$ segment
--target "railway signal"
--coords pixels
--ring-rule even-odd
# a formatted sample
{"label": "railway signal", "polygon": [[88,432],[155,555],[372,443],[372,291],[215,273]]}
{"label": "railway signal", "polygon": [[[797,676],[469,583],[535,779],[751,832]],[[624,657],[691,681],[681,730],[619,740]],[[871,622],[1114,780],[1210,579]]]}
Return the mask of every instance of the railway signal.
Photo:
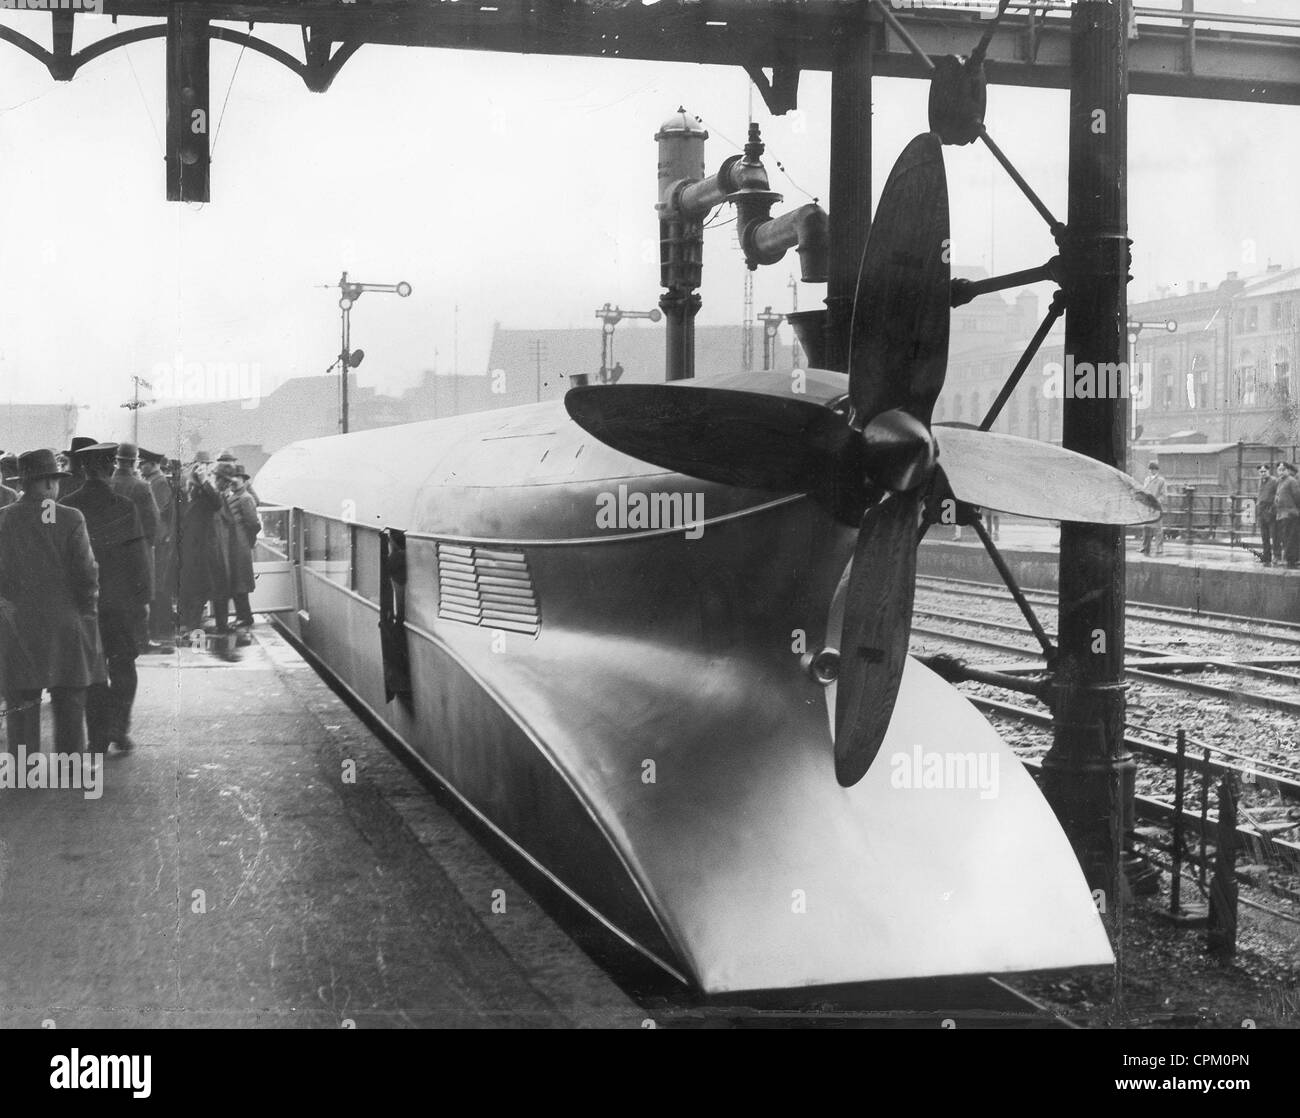
{"label": "railway signal", "polygon": [[404,280],[394,284],[378,284],[349,281],[345,270],[336,285],[340,292],[339,305],[341,312],[341,347],[339,356],[326,372],[330,373],[336,367],[340,369],[340,433],[348,433],[348,387],[347,380],[349,371],[359,366],[364,357],[364,350],[352,350],[350,343],[350,312],[356,301],[366,292],[393,293],[403,298],[409,297],[412,291],[411,285]]}

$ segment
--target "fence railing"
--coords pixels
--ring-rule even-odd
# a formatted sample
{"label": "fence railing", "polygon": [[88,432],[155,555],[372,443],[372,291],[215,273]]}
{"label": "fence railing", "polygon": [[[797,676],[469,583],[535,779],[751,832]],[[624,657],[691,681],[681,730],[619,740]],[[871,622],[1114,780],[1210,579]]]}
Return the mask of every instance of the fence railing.
{"label": "fence railing", "polygon": [[1171,490],[1165,503],[1163,525],[1165,537],[1198,543],[1245,547],[1254,551],[1262,547],[1257,518],[1257,496],[1236,494],[1198,494],[1194,487],[1186,487],[1180,491]]}

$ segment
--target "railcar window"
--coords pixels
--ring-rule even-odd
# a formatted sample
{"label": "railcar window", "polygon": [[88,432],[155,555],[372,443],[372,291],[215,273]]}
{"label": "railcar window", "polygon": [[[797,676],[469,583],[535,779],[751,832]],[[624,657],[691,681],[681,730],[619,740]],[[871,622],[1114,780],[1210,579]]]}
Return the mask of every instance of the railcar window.
{"label": "railcar window", "polygon": [[370,601],[377,604],[380,600],[380,531],[365,527],[353,527],[353,582],[352,589]]}
{"label": "railcar window", "polygon": [[350,586],[351,570],[351,537],[350,526],[342,522],[306,513],[304,517],[304,562],[307,569],[316,571],[324,577],[345,586]]}
{"label": "railcar window", "polygon": [[286,562],[289,558],[289,509],[260,509],[259,514],[261,529],[255,549],[255,558],[261,560],[279,559]]}

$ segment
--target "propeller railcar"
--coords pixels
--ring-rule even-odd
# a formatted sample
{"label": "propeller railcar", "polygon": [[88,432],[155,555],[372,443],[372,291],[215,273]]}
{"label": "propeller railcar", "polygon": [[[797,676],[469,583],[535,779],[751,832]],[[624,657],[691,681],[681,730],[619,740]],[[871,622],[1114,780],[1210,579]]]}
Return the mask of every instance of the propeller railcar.
{"label": "propeller railcar", "polygon": [[1159,513],[1125,474],[1043,443],[929,424],[946,369],[949,289],[947,196],[938,136],[926,133],[907,146],[885,186],[865,256],[849,374],[809,369],[804,377],[746,373],[671,384],[575,387],[563,401],[297,443],[275,454],[257,477],[259,493],[291,510],[285,566],[295,586],[286,626],[346,690],[482,821],[615,932],[679,978],[710,994],[1111,963],[1111,948],[1073,851],[1032,780],[994,730],[954,688],[907,655],[917,544],[948,506],[1118,524],[1147,522]]}

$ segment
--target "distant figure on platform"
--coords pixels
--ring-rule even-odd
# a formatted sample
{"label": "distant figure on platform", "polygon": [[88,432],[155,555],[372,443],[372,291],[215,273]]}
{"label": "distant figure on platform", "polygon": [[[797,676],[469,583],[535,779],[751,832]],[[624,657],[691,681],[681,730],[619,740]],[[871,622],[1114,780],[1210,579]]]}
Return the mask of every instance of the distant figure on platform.
{"label": "distant figure on platform", "polygon": [[67,506],[83,513],[92,548],[99,570],[98,628],[107,668],[107,682],[91,684],[86,697],[86,719],[90,751],[106,752],[111,744],[126,752],[133,744],[129,735],[132,708],[137,688],[136,660],[140,650],[136,638],[152,594],[147,540],[136,508],[128,498],[115,494],[110,487],[117,444],[107,443],[81,450],[75,455],[85,483],[67,499]]}
{"label": "distant figure on platform", "polygon": [[1154,541],[1154,556],[1163,556],[1164,533],[1163,524],[1163,516],[1168,494],[1168,482],[1159,472],[1160,468],[1158,462],[1150,462],[1148,466],[1148,474],[1143,484],[1143,490],[1156,501],[1161,511],[1161,518],[1154,523],[1144,526],[1141,553],[1145,555],[1152,555],[1152,545]]}
{"label": "distant figure on platform", "polygon": [[254,587],[253,549],[261,527],[255,501],[246,489],[247,474],[238,466],[234,466],[232,476],[227,479],[221,477],[222,466],[218,463],[218,486],[222,490],[234,523],[234,529],[231,535],[231,592],[235,610],[236,644],[241,647],[252,643],[249,631],[254,624],[250,603],[250,595]]}
{"label": "distant figure on platform", "polygon": [[19,455],[19,469],[24,493],[19,501],[0,510],[0,674],[9,711],[6,720],[8,749],[15,752],[20,744],[30,753],[40,749],[40,703],[43,690],[51,692],[56,752],[84,752],[86,687],[105,679],[96,615],[98,576],[83,515],[54,501],[60,484],[68,475],[58,469],[53,450],[41,449]]}
{"label": "distant figure on platform", "polygon": [[1269,466],[1259,465],[1259,491],[1257,499],[1256,516],[1262,543],[1262,561],[1265,566],[1272,565],[1274,554],[1276,514],[1275,498],[1278,481],[1274,476]]}
{"label": "distant figure on platform", "polygon": [[1276,535],[1274,549],[1279,551],[1287,567],[1293,569],[1300,565],[1300,483],[1297,479],[1297,467],[1292,463],[1283,463],[1280,468],[1279,478],[1275,494]]}
{"label": "distant figure on platform", "polygon": [[144,651],[166,651],[170,649],[176,626],[175,604],[177,573],[175,557],[177,507],[172,481],[163,470],[165,455],[140,449],[141,475],[149,486],[159,512],[158,525],[153,540],[154,595],[149,608],[149,645]]}

